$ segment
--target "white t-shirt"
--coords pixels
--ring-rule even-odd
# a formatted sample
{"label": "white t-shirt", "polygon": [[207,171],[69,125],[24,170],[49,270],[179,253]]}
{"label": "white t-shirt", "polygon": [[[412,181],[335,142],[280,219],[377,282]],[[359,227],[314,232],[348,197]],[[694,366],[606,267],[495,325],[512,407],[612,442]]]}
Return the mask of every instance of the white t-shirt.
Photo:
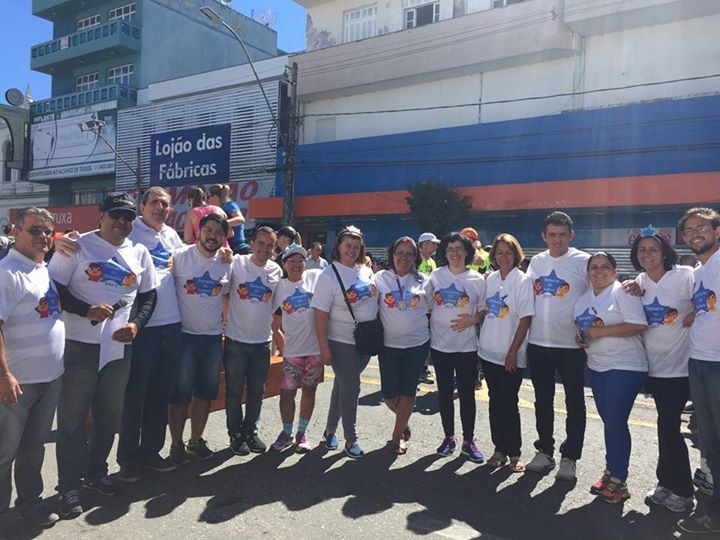
{"label": "white t-shirt", "polygon": [[378,294],[380,315],[384,329],[384,344],[388,347],[403,349],[419,346],[429,341],[430,335],[427,316],[429,309],[429,299],[427,291],[429,281],[426,275],[410,272],[402,277],[397,276],[393,270],[383,270],[374,275]]}
{"label": "white t-shirt", "polygon": [[37,263],[12,248],[0,263],[0,320],[4,322],[2,329],[10,372],[20,384],[45,383],[56,379],[64,373],[63,358],[65,331],[59,297],[48,271],[44,263]]}
{"label": "white t-shirt", "polygon": [[[616,281],[596,296],[591,288],[577,301],[574,312],[577,328],[581,331],[592,326],[610,326],[623,323],[648,324],[640,298],[632,296],[625,292],[620,283]],[[588,367],[594,371],[603,372],[611,370],[624,370],[645,372],[649,369],[641,335],[629,337],[604,337],[590,341],[587,349]]]}
{"label": "white t-shirt", "polygon": [[[484,305],[487,311],[480,332],[478,351],[478,356],[489,362],[504,366],[507,353],[514,338],[521,318],[534,315],[534,296],[532,279],[526,275],[517,268],[513,268],[503,281],[499,270],[494,272],[487,277]],[[517,352],[517,365],[520,369],[526,367],[527,334]]]}
{"label": "white t-shirt", "polygon": [[451,321],[461,314],[475,315],[479,311],[485,296],[485,280],[481,274],[473,270],[467,270],[460,274],[453,274],[446,265],[432,272],[429,278],[428,294],[431,298],[431,348],[448,353],[477,351],[478,345],[476,327],[472,326],[458,333],[451,329]]}
{"label": "white t-shirt", "polygon": [[720,250],[717,250],[705,264],[694,267],[694,286],[692,300],[696,316],[690,332],[691,339],[690,358],[701,360],[720,362],[720,314],[717,303],[717,297],[720,290]]}
{"label": "white t-shirt", "polygon": [[532,322],[529,337],[529,343],[545,347],[564,348],[578,348],[575,339],[575,329],[573,319],[573,312],[576,301],[588,290],[587,267],[588,254],[572,247],[561,257],[551,257],[548,250],[532,257],[527,273],[532,280],[535,297],[535,315]]}
{"label": "white t-shirt", "polygon": [[334,261],[330,266],[324,269],[318,279],[313,298],[311,302],[311,307],[329,313],[328,332],[328,340],[354,345],[355,341],[354,334],[355,324],[345,302],[342,290],[332,267],[338,270],[357,321],[361,322],[375,319],[378,313],[377,296],[377,289],[375,285],[372,270],[362,264],[350,268]]}
{"label": "white t-shirt", "polygon": [[269,342],[272,338],[273,295],[278,283],[282,277],[282,271],[276,262],[268,260],[263,267],[257,266],[252,260],[252,255],[236,255],[233,260],[230,278],[230,290],[228,324],[226,331],[228,337],[239,342],[253,344]]}
{"label": "white t-shirt", "polygon": [[661,279],[656,283],[643,272],[635,280],[645,292],[641,299],[649,328],[642,336],[648,360],[649,376],[666,378],[675,377],[687,377],[690,340],[690,329],[683,326],[683,319],[692,311],[693,269],[686,266],[677,266],[665,273]]}
{"label": "white t-shirt", "polygon": [[121,299],[127,302],[126,306],[117,310],[114,317],[94,326],[87,318],[69,312],[64,313],[67,339],[90,344],[100,344],[100,370],[107,362],[123,358],[125,344],[112,340],[112,334],[128,322],[132,306],[138,292],[144,293],[156,288],[158,281],[149,251],[144,245],[134,243],[126,238],[119,247],[111,244],[100,237],[94,230],[80,236],[77,243],[80,248],[78,252],[65,256],[56,253],[51,260],[49,268],[52,279],[67,287],[73,296],[91,305],[103,304],[114,305]]}
{"label": "white t-shirt", "polygon": [[281,279],[277,286],[273,298],[273,310],[281,309],[282,325],[285,338],[285,345],[283,353],[284,357],[300,357],[320,354],[320,350],[314,324],[314,313],[310,306],[317,280],[321,272],[320,270],[306,270],[299,281],[293,282],[286,278]]}
{"label": "white t-shirt", "polygon": [[222,312],[223,296],[228,290],[228,276],[230,265],[222,261],[221,255],[217,253],[212,258],[207,258],[200,253],[196,245],[191,245],[176,251],[173,258],[173,273],[177,297],[180,309],[182,332],[195,335],[218,335],[222,333]]}
{"label": "white t-shirt", "polygon": [[164,224],[159,232],[148,226],[138,216],[133,224],[133,228],[128,237],[132,242],[144,245],[149,251],[160,283],[157,289],[157,300],[154,312],[146,325],[148,327],[153,327],[177,323],[181,321],[172,273],[173,263],[173,253],[184,245],[176,231],[172,228]]}

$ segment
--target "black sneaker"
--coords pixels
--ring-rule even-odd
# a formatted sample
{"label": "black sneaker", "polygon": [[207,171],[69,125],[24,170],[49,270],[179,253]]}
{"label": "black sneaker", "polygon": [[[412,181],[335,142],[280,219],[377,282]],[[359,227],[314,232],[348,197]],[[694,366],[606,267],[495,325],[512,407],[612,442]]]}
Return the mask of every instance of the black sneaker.
{"label": "black sneaker", "polygon": [[79,490],[75,489],[70,489],[70,490],[60,493],[60,498],[58,512],[62,519],[74,519],[81,515],[83,511],[81,503],[80,494]]}
{"label": "black sneaker", "polygon": [[141,475],[139,469],[137,465],[125,465],[121,467],[118,477],[119,481],[124,484],[133,484],[137,483],[141,479]]}
{"label": "black sneaker", "polygon": [[177,469],[177,465],[169,458],[163,458],[158,454],[144,458],[139,464],[141,467],[150,469],[159,472],[171,472]]}
{"label": "black sneaker", "polygon": [[191,456],[199,460],[206,460],[210,459],[214,456],[214,452],[210,450],[207,444],[207,441],[201,437],[196,441],[189,440],[186,446],[186,453]]}
{"label": "black sneaker", "polygon": [[419,382],[425,384],[434,384],[434,380],[431,373],[429,369],[425,369],[421,374],[419,378]]}
{"label": "black sneaker", "polygon": [[231,438],[230,445],[231,450],[235,455],[244,456],[249,455],[250,449],[246,440],[243,436]]}
{"label": "black sneaker", "polygon": [[169,460],[173,463],[177,465],[184,465],[190,461],[189,457],[186,451],[184,443],[181,441],[172,444],[170,449]]}
{"label": "black sneaker", "polygon": [[39,526],[48,526],[53,524],[60,520],[60,516],[55,512],[51,510],[44,505],[37,506],[18,509],[18,515],[17,513],[19,519],[28,521]]}
{"label": "black sneaker", "polygon": [[85,487],[96,491],[102,494],[111,496],[120,493],[121,488],[118,482],[114,479],[108,476],[105,476],[98,479],[85,479]]}
{"label": "black sneaker", "polygon": [[256,453],[264,453],[267,449],[266,444],[260,439],[256,433],[254,433],[246,438],[248,448],[251,452]]}

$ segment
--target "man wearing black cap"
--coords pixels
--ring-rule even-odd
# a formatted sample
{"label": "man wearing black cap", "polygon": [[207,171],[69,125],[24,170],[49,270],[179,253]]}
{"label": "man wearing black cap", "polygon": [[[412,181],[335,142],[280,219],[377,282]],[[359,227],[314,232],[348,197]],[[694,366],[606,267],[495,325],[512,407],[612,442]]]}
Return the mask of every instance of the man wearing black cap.
{"label": "man wearing black cap", "polygon": [[[83,511],[80,496],[83,477],[85,487],[111,496],[120,490],[114,479],[108,476],[107,459],[120,423],[124,394],[130,367],[130,344],[152,314],[156,300],[157,278],[150,254],[146,247],[127,240],[136,216],[135,200],[124,192],[107,195],[101,209],[99,229],[82,235],[76,241],[80,248],[75,254],[53,256],[49,269],[58,290],[65,314],[66,335],[64,360],[65,370],[58,405],[58,427],[57,454],[60,500],[59,514],[65,518],[75,518]],[[90,407],[93,413],[91,433],[86,435],[85,423]],[[131,307],[137,298],[137,311],[131,320]]]}

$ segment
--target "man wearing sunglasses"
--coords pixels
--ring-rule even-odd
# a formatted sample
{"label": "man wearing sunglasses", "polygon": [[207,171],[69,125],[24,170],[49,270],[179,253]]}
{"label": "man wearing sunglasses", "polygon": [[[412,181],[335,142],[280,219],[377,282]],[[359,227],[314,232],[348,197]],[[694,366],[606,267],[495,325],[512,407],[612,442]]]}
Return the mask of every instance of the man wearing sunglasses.
{"label": "man wearing sunglasses", "polygon": [[[127,238],[132,229],[136,214],[134,198],[122,192],[107,195],[101,208],[99,229],[82,235],[77,239],[78,251],[67,256],[56,254],[50,262],[50,273],[57,287],[65,313],[66,334],[64,364],[65,372],[58,402],[58,427],[57,454],[60,498],[59,513],[64,518],[75,518],[83,511],[80,495],[83,477],[85,487],[107,495],[117,494],[120,488],[114,478],[108,476],[107,459],[120,424],[124,396],[130,369],[130,344],[152,315],[156,300],[157,277],[150,253],[145,246],[133,243]],[[88,437],[85,430],[85,418],[92,407],[92,429]],[[131,308],[137,299],[137,306],[131,319]]]}
{"label": "man wearing sunglasses", "polygon": [[62,358],[65,332],[58,295],[44,262],[44,256],[50,250],[54,224],[53,216],[46,209],[28,208],[18,213],[14,230],[15,244],[0,264],[0,514],[9,508],[11,494],[11,472],[14,462],[14,474],[17,491],[16,507],[19,517],[38,525],[50,525],[59,519],[58,515],[40,502],[43,489],[41,472],[44,456],[44,442],[49,437],[56,408],[63,370]]}

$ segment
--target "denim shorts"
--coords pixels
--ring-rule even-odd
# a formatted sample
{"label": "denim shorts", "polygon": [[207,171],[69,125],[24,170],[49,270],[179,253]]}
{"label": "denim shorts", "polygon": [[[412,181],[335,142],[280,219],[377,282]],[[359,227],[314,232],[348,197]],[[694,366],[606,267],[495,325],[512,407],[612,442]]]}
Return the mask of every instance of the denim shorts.
{"label": "denim shorts", "polygon": [[221,335],[197,335],[182,333],[182,350],[171,398],[171,405],[188,405],[193,398],[211,401],[217,397],[219,385],[219,370],[222,354],[222,346]]}
{"label": "denim shorts", "polygon": [[385,399],[392,399],[399,396],[414,397],[416,394],[419,377],[429,350],[429,341],[421,345],[404,349],[384,347],[379,355],[379,363],[382,394]]}

